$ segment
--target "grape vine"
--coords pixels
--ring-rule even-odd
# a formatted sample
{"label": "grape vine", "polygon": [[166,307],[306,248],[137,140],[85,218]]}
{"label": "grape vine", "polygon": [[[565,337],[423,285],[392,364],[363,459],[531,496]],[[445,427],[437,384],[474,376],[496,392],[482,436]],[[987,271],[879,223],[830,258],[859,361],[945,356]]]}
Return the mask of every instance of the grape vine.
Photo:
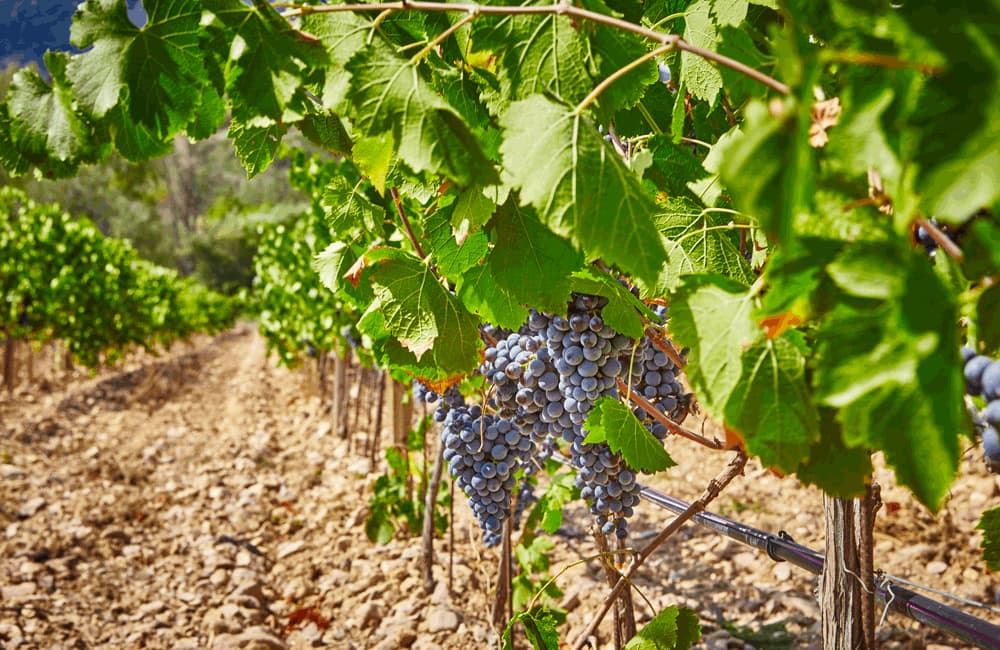
{"label": "grape vine", "polygon": [[[994,381],[981,360],[1000,352],[1000,166],[1000,138],[1000,10],[992,3],[950,3],[927,7],[834,0],[818,3],[709,0],[467,4],[416,1],[330,5],[148,0],[149,21],[141,29],[126,21],[123,0],[87,0],[73,19],[72,43],[81,51],[46,55],[47,77],[27,68],[17,73],[0,108],[0,164],[10,172],[62,177],[116,150],[131,161],[160,156],[178,135],[201,140],[225,126],[251,177],[284,153],[282,139],[292,127],[333,155],[309,159],[300,153],[294,169],[314,198],[311,212],[263,234],[256,291],[262,298],[261,325],[286,363],[305,351],[354,345],[371,363],[417,379],[436,391],[452,468],[493,540],[520,480],[561,442],[572,455],[579,488],[603,531],[623,535],[634,500],[635,472],[663,470],[672,463],[663,446],[669,432],[722,448],[679,425],[694,403],[764,465],[843,498],[864,493],[872,473],[871,452],[880,450],[898,480],[932,511],[941,507],[960,464],[962,434],[973,432],[965,405],[966,379]],[[450,387],[481,372],[486,398],[466,390],[470,405]],[[963,369],[959,350],[964,343],[978,355]],[[928,237],[948,254],[927,261]],[[962,228],[961,246],[940,234]],[[661,323],[669,303],[669,336]]]}

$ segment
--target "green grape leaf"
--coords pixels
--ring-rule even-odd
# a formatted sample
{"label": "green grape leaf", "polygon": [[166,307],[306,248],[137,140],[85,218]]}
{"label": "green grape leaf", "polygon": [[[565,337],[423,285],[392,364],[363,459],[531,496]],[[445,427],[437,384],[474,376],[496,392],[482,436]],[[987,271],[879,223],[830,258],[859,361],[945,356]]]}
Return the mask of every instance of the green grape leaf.
{"label": "green grape leaf", "polygon": [[994,284],[983,291],[978,298],[976,309],[977,319],[977,330],[980,338],[988,350],[993,351],[1000,349],[1000,284]]}
{"label": "green grape leaf", "polygon": [[469,236],[460,245],[456,240],[450,221],[449,215],[443,211],[438,211],[429,216],[424,223],[424,230],[433,255],[432,259],[440,274],[453,280],[457,280],[472,267],[479,265],[488,252],[489,241],[482,229]]}
{"label": "green grape leaf", "polygon": [[328,61],[326,50],[317,40],[306,37],[298,31],[265,0],[254,0],[253,6],[248,6],[239,0],[205,0],[199,4],[198,14],[200,19],[202,7],[216,16],[232,34],[226,77],[226,87],[234,117],[263,126],[259,122],[269,120],[274,122],[293,121],[302,117],[300,110],[293,108],[293,101],[302,83],[302,77],[307,67],[325,65]]}
{"label": "green grape leaf", "polygon": [[[589,39],[592,55],[596,60],[596,66],[601,78],[606,78],[646,54],[648,50],[646,41],[640,37],[603,24],[595,24]],[[643,98],[646,88],[660,80],[656,61],[648,61],[618,79],[602,93],[599,99],[602,111],[611,116],[618,110],[631,108]],[[613,15],[611,9],[601,0],[585,0],[583,4],[584,8],[606,15]]]}
{"label": "green grape leaf", "polygon": [[574,476],[570,473],[564,473],[553,476],[545,492],[541,497],[526,522],[524,530],[533,532],[538,524],[546,532],[554,535],[562,525],[563,519],[563,509],[566,504],[571,502],[578,497],[578,491],[574,485]]}
{"label": "green grape leaf", "polygon": [[515,626],[518,622],[524,626],[526,635],[534,650],[559,650],[559,636],[554,618],[548,610],[535,608],[529,611],[517,612],[510,620],[502,636],[503,650],[513,650],[512,634]]}
{"label": "green grape leaf", "polygon": [[797,215],[808,211],[814,188],[814,153],[808,142],[809,117],[800,120],[802,109],[793,107],[787,116],[773,117],[763,103],[755,101],[746,107],[746,124],[732,137],[714,146],[712,154],[718,153],[720,164],[720,175],[726,187],[733,196],[735,206],[743,212],[759,220],[770,241],[789,241]]}
{"label": "green grape leaf", "polygon": [[572,290],[576,292],[603,296],[609,300],[608,304],[602,308],[602,315],[606,323],[616,331],[637,339],[644,335],[644,325],[642,317],[656,321],[656,315],[641,301],[633,295],[629,289],[607,274],[588,267],[573,274]]}
{"label": "green grape leaf", "polygon": [[205,140],[215,134],[226,119],[226,105],[225,100],[211,83],[206,83],[202,88],[201,99],[194,115],[186,127],[185,132],[189,138],[195,141]]}
{"label": "green grape leaf", "polygon": [[163,156],[170,152],[173,146],[172,138],[164,138],[158,137],[148,128],[144,125],[133,121],[126,113],[127,109],[124,105],[118,105],[108,113],[108,119],[115,148],[122,157],[132,162],[139,162]]}
{"label": "green grape leaf", "polygon": [[759,457],[763,464],[789,474],[809,457],[810,446],[819,440],[819,422],[817,409],[812,400],[805,374],[806,346],[797,332],[791,331],[778,338],[759,341],[744,351],[742,357],[743,374],[728,400],[725,409],[726,424],[740,433],[749,452]]}
{"label": "green grape leaf", "polygon": [[460,300],[470,311],[480,316],[483,321],[506,329],[517,330],[527,319],[527,309],[518,302],[510,292],[500,286],[491,266],[485,264],[472,267],[458,278],[457,292]]}
{"label": "green grape leaf", "polygon": [[[956,5],[944,4],[922,12],[912,8],[898,15],[917,36],[906,40],[900,47],[908,47],[910,42],[927,43],[946,59],[944,71],[929,77],[911,120],[918,130],[919,138],[914,156],[918,171],[914,186],[920,190],[922,212],[950,222],[962,222],[979,209],[992,204],[1000,197],[1000,7],[993,2]],[[951,29],[942,34],[941,25],[952,25]],[[897,29],[898,36],[906,38],[906,30]]]}
{"label": "green grape leaf", "polygon": [[373,502],[370,506],[370,514],[366,519],[364,524],[365,534],[371,542],[381,545],[387,544],[393,537],[395,533],[395,529],[386,505],[384,501],[376,501],[373,497]]}
{"label": "green grape leaf", "polygon": [[367,176],[379,194],[384,195],[387,181],[393,167],[393,156],[395,148],[395,143],[392,132],[380,135],[359,139],[353,149],[353,160],[363,174]]}
{"label": "green grape leaf", "polygon": [[836,412],[830,409],[820,409],[820,439],[814,442],[810,448],[807,460],[796,469],[796,478],[808,485],[815,485],[827,494],[843,498],[853,498],[864,494],[867,482],[873,471],[870,454],[867,449],[860,447],[847,447],[844,443],[841,425],[836,418]]}
{"label": "green grape leaf", "polygon": [[398,149],[398,157],[416,172],[425,171],[443,174],[463,187],[474,184],[491,185],[500,181],[492,163],[487,159],[474,135],[465,124],[458,113],[449,105],[422,79],[416,64],[386,52],[384,47],[372,47],[356,53],[346,65],[352,76],[347,97],[355,128],[365,135],[372,136],[391,133]]}
{"label": "green grape leaf", "polygon": [[456,238],[460,243],[473,232],[487,223],[497,208],[497,203],[486,195],[481,187],[473,186],[461,192],[456,201],[452,215],[451,222],[454,229]]}
{"label": "green grape leaf", "polygon": [[[774,65],[774,60],[759,49],[747,29],[726,25],[719,28],[720,41],[717,46],[717,52],[767,74]],[[718,67],[726,93],[733,105],[743,105],[749,98],[765,96],[767,87],[743,73],[724,66]]]}
{"label": "green grape leaf", "polygon": [[738,26],[746,17],[749,6],[748,0],[713,0],[712,5],[717,24],[720,26]]}
{"label": "green grape leaf", "polygon": [[319,39],[333,63],[342,68],[354,54],[366,46],[373,24],[370,19],[359,13],[347,12],[317,12],[303,16],[301,31],[309,34]]}
{"label": "green grape leaf", "polygon": [[312,268],[318,273],[321,283],[334,293],[339,294],[342,287],[344,276],[357,258],[348,244],[341,242],[333,242],[313,259]]}
{"label": "green grape leaf", "polygon": [[981,543],[981,547],[983,552],[983,558],[990,571],[1000,571],[1000,507],[984,511],[976,528],[983,531],[983,539]]}
{"label": "green grape leaf", "polygon": [[687,650],[700,640],[701,636],[700,622],[696,613],[687,607],[670,606],[661,611],[651,620],[624,646],[623,650]]}
{"label": "green grape leaf", "polygon": [[669,135],[653,135],[648,142],[649,150],[653,155],[652,166],[645,173],[646,178],[653,180],[659,189],[667,193],[670,198],[694,198],[688,183],[693,183],[707,175],[702,162],[692,151],[689,145],[675,144]]}
{"label": "green grape leaf", "polygon": [[[714,104],[722,87],[722,76],[712,63],[701,57],[689,52],[681,52],[681,76],[686,90],[696,97],[705,101],[710,105]],[[711,14],[712,7],[710,0],[699,0],[686,9],[685,20],[684,40],[695,46],[714,52],[717,44],[717,29]]]}
{"label": "green grape leaf", "polygon": [[[654,291],[655,295],[661,295],[677,287],[683,276],[695,274],[715,274],[722,275],[741,283],[750,284],[754,279],[748,263],[740,251],[738,230],[727,229],[728,219],[723,219],[719,214],[703,210],[692,201],[685,199],[670,199],[653,218],[664,241],[668,256],[668,263],[662,273]],[[753,246],[752,238],[748,238],[747,246]]]}
{"label": "green grape leaf", "polygon": [[[493,51],[497,56],[498,93],[503,102],[523,99],[538,93],[551,93],[568,102],[580,101],[591,89],[592,79],[586,63],[587,57],[586,43],[571,22],[558,15],[538,15],[534,16],[506,16],[493,20],[478,20],[472,25],[471,43],[474,52]],[[544,4],[544,0],[527,0],[526,5]]]}
{"label": "green grape leaf", "polygon": [[845,93],[841,99],[843,107],[841,119],[824,150],[824,158],[831,171],[836,171],[863,178],[870,167],[874,167],[878,172],[888,193],[893,196],[901,179],[902,165],[889,144],[882,123],[882,117],[893,101],[895,93],[889,88],[876,86],[872,89],[863,86],[854,92]]}
{"label": "green grape leaf", "polygon": [[80,105],[96,117],[104,116],[124,97],[129,119],[146,129],[154,139],[164,139],[184,129],[195,116],[202,98],[202,88],[207,79],[199,27],[204,6],[196,0],[154,0],[144,4],[147,14],[147,24],[140,30],[127,17],[125,0],[86,0],[74,16],[71,32],[71,43],[81,49],[90,49],[73,57],[66,68]]}
{"label": "green grape leaf", "polygon": [[49,52],[45,54],[45,62],[53,81],[51,87],[32,68],[24,68],[13,75],[8,93],[10,115],[16,122],[15,132],[20,129],[31,140],[38,143],[38,147],[31,147],[41,152],[47,152],[62,161],[77,159],[91,149],[91,128],[74,111],[72,90],[69,86],[65,73],[67,57],[63,53]]}
{"label": "green grape leaf", "polygon": [[273,161],[276,154],[281,144],[281,140],[287,131],[287,127],[279,124],[271,124],[267,126],[254,126],[234,117],[230,123],[228,135],[233,141],[237,156],[245,168],[248,179],[253,177],[267,169]]}
{"label": "green grape leaf", "polygon": [[550,538],[546,537],[533,537],[527,545],[523,542],[518,544],[515,549],[515,555],[519,565],[524,573],[539,573],[547,571],[550,565],[548,554],[554,549],[554,544]]}
{"label": "green grape leaf", "polygon": [[594,444],[606,442],[613,452],[621,454],[628,466],[641,472],[654,473],[677,465],[664,449],[662,444],[636,417],[632,410],[616,398],[608,396],[597,399],[588,416],[583,429],[589,433],[583,442]]}
{"label": "green grape leaf", "polygon": [[743,376],[743,350],[758,340],[762,333],[752,318],[753,301],[744,285],[718,276],[691,275],[685,277],[677,289],[671,302],[670,330],[677,344],[690,348],[689,361],[685,370],[700,403],[712,414],[721,417],[732,393]]}
{"label": "green grape leaf", "polygon": [[546,97],[534,96],[514,104],[502,115],[500,121],[505,130],[505,139],[501,149],[506,169],[514,185],[521,188],[521,202],[536,207],[544,223],[557,234],[571,238],[590,257],[597,257],[652,285],[667,257],[650,219],[657,206],[638,178],[603,140],[595,125]]}
{"label": "green grape leaf", "polygon": [[965,258],[963,267],[967,276],[973,280],[1000,273],[1000,223],[994,219],[978,219],[972,225],[971,230],[961,243]]}
{"label": "green grape leaf", "polygon": [[325,12],[308,14],[302,18],[302,31],[313,35],[321,42],[334,65],[325,69],[326,76],[322,90],[322,105],[328,109],[341,109],[348,89],[350,74],[343,68],[351,57],[366,46],[372,31],[372,22],[367,16],[350,12]]}
{"label": "green grape leaf", "polygon": [[386,330],[419,360],[430,351],[434,362],[442,370],[453,372],[470,371],[478,365],[481,345],[477,318],[441,285],[428,266],[416,258],[397,249],[379,248],[365,254],[379,310],[384,316]]}
{"label": "green grape leaf", "polygon": [[[838,409],[846,445],[884,450],[887,463],[894,468],[898,481],[910,489],[921,502],[934,511],[939,507],[957,470],[960,451],[958,432],[969,429],[963,400],[965,385],[958,353],[957,310],[954,300],[925,259],[900,242],[852,245],[827,267],[839,290],[853,297],[833,309],[816,332],[818,363],[813,380],[819,402]],[[876,271],[886,284],[856,281]]]}
{"label": "green grape leaf", "polygon": [[499,208],[491,222],[491,236],[494,246],[487,259],[487,265],[498,285],[523,305],[530,305],[539,310],[565,314],[570,292],[570,276],[582,266],[583,260],[568,242],[542,226],[530,209],[518,207],[513,199]]}
{"label": "green grape leaf", "polygon": [[802,237],[789,245],[777,249],[769,258],[764,274],[764,278],[769,288],[756,315],[763,317],[771,317],[794,314],[803,322],[813,315],[819,315],[828,307],[824,300],[833,290],[823,285],[830,285],[832,281],[825,272],[827,265],[831,263],[843,249],[844,241]]}
{"label": "green grape leaf", "polygon": [[315,144],[333,153],[349,155],[353,153],[353,143],[340,117],[335,113],[328,111],[319,112],[311,109],[301,121],[297,122],[296,126],[302,134]]}
{"label": "green grape leaf", "polygon": [[320,202],[327,221],[335,237],[346,237],[360,229],[372,232],[385,220],[385,209],[372,203],[360,188],[360,183],[353,185],[342,175],[334,175],[324,190]]}

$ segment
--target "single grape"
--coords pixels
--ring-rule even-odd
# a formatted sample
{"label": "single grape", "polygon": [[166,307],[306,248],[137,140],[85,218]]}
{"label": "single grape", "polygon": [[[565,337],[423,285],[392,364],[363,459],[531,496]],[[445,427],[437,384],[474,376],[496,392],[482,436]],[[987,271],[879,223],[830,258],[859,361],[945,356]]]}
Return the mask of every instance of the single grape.
{"label": "single grape", "polygon": [[981,380],[982,388],[982,396],[987,400],[993,400],[1000,396],[1000,361],[994,361],[985,368],[982,374]]}
{"label": "single grape", "polygon": [[977,355],[972,358],[965,364],[964,373],[967,383],[967,389],[970,395],[980,395],[982,390],[982,377],[986,367],[991,364],[991,360],[985,356]]}
{"label": "single grape", "polygon": [[659,80],[662,83],[669,83],[671,80],[671,74],[669,66],[661,62],[659,64],[658,62]]}

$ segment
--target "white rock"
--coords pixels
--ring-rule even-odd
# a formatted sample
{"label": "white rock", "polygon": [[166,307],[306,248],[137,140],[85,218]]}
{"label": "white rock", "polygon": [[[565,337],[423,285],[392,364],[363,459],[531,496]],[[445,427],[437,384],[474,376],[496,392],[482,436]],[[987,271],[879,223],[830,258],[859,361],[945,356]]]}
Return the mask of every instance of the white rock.
{"label": "white rock", "polygon": [[435,607],[427,613],[426,621],[429,632],[433,633],[447,631],[452,632],[458,629],[460,622],[460,618],[457,612],[449,608],[441,607]]}
{"label": "white rock", "polygon": [[0,587],[0,595],[3,601],[11,601],[24,599],[29,597],[35,593],[37,589],[35,582],[24,582],[19,584]]}
{"label": "white rock", "polygon": [[286,650],[287,646],[281,639],[273,634],[268,628],[262,626],[258,626],[247,629],[238,636],[240,647],[249,650]]}
{"label": "white rock", "polygon": [[943,573],[948,569],[948,565],[944,562],[940,561],[932,561],[927,564],[926,569],[928,573],[935,574],[939,574]]}
{"label": "white rock", "polygon": [[46,500],[41,497],[35,497],[24,502],[18,512],[19,516],[23,518],[28,518],[34,515],[46,505]]}
{"label": "white rock", "polygon": [[295,541],[291,541],[285,542],[279,545],[276,551],[277,560],[280,560],[290,556],[302,550],[306,546],[305,541],[297,540]]}
{"label": "white rock", "polygon": [[166,609],[166,605],[163,601],[155,600],[140,606],[136,613],[136,617],[140,619],[154,616]]}
{"label": "white rock", "polygon": [[0,464],[0,478],[5,479],[15,479],[24,478],[26,475],[22,469],[16,466],[9,464]]}

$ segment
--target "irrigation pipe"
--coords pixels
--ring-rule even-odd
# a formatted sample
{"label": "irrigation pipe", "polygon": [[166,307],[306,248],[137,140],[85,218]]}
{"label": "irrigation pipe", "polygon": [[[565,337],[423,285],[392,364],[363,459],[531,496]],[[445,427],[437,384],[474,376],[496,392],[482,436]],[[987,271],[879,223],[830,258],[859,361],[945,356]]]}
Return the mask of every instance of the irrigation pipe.
{"label": "irrigation pipe", "polygon": [[[1000,650],[1000,627],[929,598],[892,582],[892,578],[888,577],[877,585],[876,597],[883,605],[888,602],[888,609],[901,613],[921,623],[988,650]],[[796,543],[786,534],[775,535],[743,524],[710,512],[700,512],[692,518],[694,522],[741,543],[763,551],[775,562],[786,561],[816,575],[822,574],[824,558],[821,553]],[[640,484],[640,497],[659,507],[677,514],[684,512],[690,506],[687,502],[668,495],[656,489]],[[553,458],[564,464],[569,464],[569,460],[554,453]]]}

